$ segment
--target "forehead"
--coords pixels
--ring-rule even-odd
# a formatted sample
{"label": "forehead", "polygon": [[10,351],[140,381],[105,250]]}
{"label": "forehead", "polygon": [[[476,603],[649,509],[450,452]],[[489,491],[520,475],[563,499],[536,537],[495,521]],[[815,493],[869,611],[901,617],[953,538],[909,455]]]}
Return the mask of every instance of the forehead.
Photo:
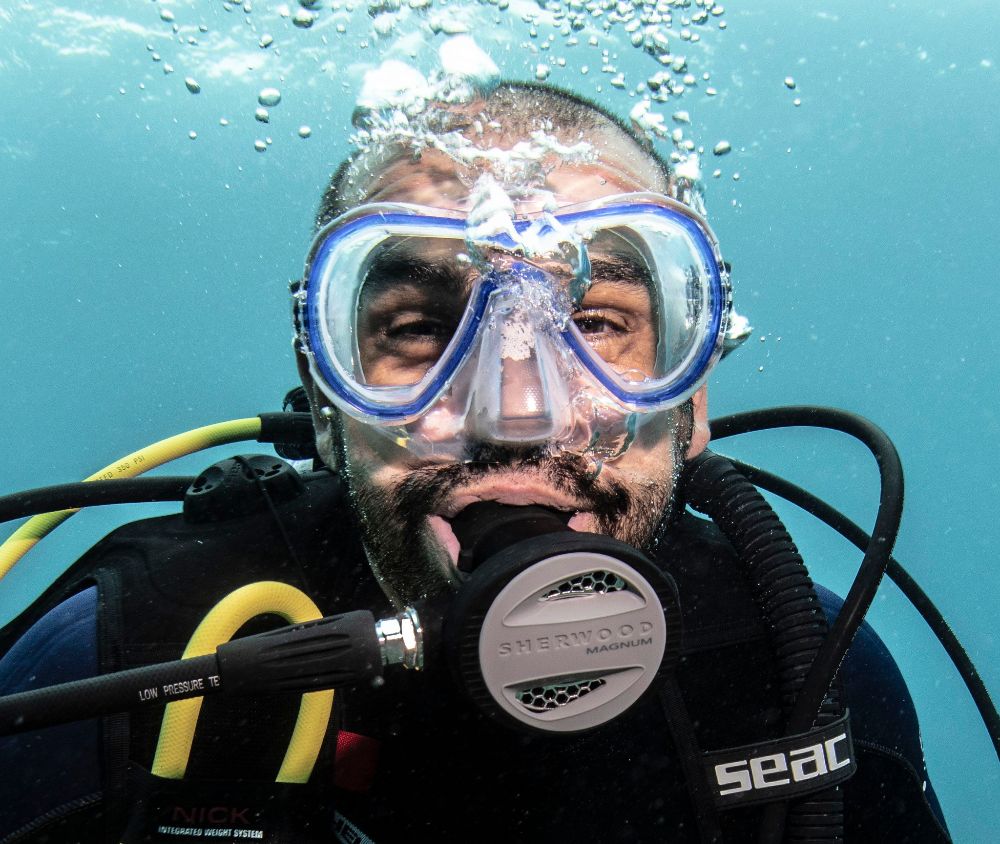
{"label": "forehead", "polygon": [[[663,173],[651,157],[630,140],[603,137],[593,141],[594,160],[586,162],[568,162],[555,156],[545,163],[544,183],[530,185],[534,190],[551,192],[560,207],[616,194],[643,191],[666,192],[668,188]],[[418,157],[400,156],[377,168],[367,180],[362,191],[361,202],[406,202],[453,210],[468,210],[470,190],[477,177],[491,172],[488,164],[468,165],[459,163],[438,150],[426,150]],[[526,197],[514,198],[519,210],[535,210],[540,201],[529,192]],[[507,147],[520,140],[515,137]]]}

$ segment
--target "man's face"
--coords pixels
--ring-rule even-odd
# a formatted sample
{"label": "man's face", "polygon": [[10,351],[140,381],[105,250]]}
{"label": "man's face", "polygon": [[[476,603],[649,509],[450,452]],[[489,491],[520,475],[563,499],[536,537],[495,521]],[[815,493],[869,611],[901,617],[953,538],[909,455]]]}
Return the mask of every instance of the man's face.
{"label": "man's face", "polygon": [[[594,463],[575,453],[549,454],[539,449],[486,440],[469,445],[470,460],[460,462],[418,457],[367,425],[342,414],[333,421],[336,436],[319,440],[327,445],[326,462],[339,467],[347,481],[361,524],[365,546],[374,570],[386,594],[399,606],[438,592],[457,582],[458,543],[448,520],[470,503],[489,499],[511,505],[539,504],[574,513],[568,524],[574,529],[608,534],[638,547],[647,546],[671,503],[677,475],[684,456],[699,453],[708,443],[703,389],[690,404],[645,418],[631,447],[595,472]],[[548,174],[544,187],[561,207],[623,193],[662,188],[659,172],[649,158],[621,144],[603,144],[600,162],[557,166]],[[365,202],[406,202],[452,210],[469,210],[469,169],[460,170],[445,156],[431,151],[416,161],[408,158],[389,164],[369,181]],[[527,196],[514,202],[519,213],[538,210],[538,197]]]}

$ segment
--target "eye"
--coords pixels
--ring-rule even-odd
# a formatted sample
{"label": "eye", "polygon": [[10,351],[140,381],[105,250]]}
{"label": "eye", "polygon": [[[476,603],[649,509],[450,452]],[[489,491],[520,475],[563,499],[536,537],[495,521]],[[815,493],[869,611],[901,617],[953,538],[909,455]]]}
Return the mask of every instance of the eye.
{"label": "eye", "polygon": [[609,281],[601,279],[594,282],[585,296],[580,308],[572,317],[575,326],[593,351],[607,363],[621,371],[634,369],[650,374],[655,361],[657,338],[652,319],[652,309],[648,288],[641,284],[619,280]]}
{"label": "eye", "polygon": [[401,313],[393,315],[392,319],[382,330],[383,335],[391,341],[404,342],[438,341],[443,339],[447,341],[453,335],[455,327],[451,321],[424,314]]}
{"label": "eye", "polygon": [[601,335],[622,333],[628,330],[625,320],[621,316],[610,311],[589,309],[580,311],[573,315],[574,323],[583,335]]}

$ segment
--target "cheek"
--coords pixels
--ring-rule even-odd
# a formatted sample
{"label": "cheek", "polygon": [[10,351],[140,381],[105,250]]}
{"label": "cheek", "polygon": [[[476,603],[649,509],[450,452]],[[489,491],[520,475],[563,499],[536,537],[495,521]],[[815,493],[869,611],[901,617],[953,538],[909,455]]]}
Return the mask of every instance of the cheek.
{"label": "cheek", "polygon": [[637,481],[662,482],[672,477],[675,471],[674,458],[674,446],[676,429],[675,412],[671,411],[656,414],[640,423],[635,439],[622,456],[609,463],[616,471]]}
{"label": "cheek", "polygon": [[407,452],[392,442],[390,438],[378,433],[371,428],[349,417],[342,416],[342,432],[345,464],[350,475],[352,484],[358,487],[363,485],[381,487],[387,486],[402,476],[407,468]]}
{"label": "cheek", "polygon": [[678,429],[678,410],[671,410],[651,414],[641,420],[637,430],[636,438],[629,450],[636,449],[643,452],[672,456],[673,449]]}

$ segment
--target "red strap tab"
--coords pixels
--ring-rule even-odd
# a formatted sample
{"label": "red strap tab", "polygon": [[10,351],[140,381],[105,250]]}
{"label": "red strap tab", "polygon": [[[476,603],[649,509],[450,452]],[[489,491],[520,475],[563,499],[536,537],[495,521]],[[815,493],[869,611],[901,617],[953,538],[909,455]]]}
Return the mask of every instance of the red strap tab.
{"label": "red strap tab", "polygon": [[337,736],[335,763],[335,786],[348,791],[363,793],[369,791],[373,784],[377,766],[379,743],[376,739],[341,729]]}

